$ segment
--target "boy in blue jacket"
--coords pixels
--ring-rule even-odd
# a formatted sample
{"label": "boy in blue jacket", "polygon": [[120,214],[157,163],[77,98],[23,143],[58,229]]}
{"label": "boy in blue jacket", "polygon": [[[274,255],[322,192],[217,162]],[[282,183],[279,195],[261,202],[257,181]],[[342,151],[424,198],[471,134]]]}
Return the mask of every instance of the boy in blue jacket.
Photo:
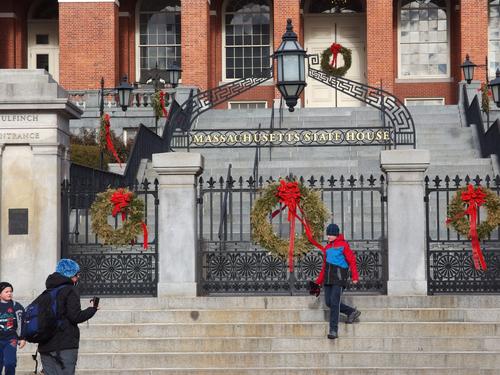
{"label": "boy in blue jacket", "polygon": [[22,349],[26,343],[23,338],[21,330],[22,326],[22,316],[24,313],[24,309],[22,305],[12,300],[13,292],[13,288],[11,284],[7,282],[0,282],[0,374],[5,366],[5,375],[14,375],[17,362],[17,345]]}

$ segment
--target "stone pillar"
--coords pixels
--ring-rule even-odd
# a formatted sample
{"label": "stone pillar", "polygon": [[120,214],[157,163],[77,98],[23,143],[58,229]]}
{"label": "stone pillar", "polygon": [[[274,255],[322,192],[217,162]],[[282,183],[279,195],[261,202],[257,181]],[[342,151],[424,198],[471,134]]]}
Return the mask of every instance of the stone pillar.
{"label": "stone pillar", "polygon": [[159,224],[161,229],[159,233],[159,273],[158,296],[196,296],[197,292],[196,276],[197,236],[196,194],[197,176],[203,171],[204,159],[201,154],[177,152],[175,153],[153,154],[153,168],[158,175],[159,185]]}
{"label": "stone pillar", "polygon": [[393,92],[394,88],[394,78],[395,74],[394,67],[394,49],[393,0],[366,0],[366,17],[367,39],[366,43],[367,53],[367,83],[372,86],[376,87],[380,87],[380,81],[382,80],[384,91]]}
{"label": "stone pillar", "polygon": [[68,170],[67,150],[69,149],[69,118],[79,118],[81,111],[67,100],[66,94],[44,70],[2,70],[0,74],[0,151],[0,279],[11,282],[15,287],[16,299],[30,299],[44,289],[47,275],[54,272],[56,263],[60,256],[61,236],[61,183]]}
{"label": "stone pillar", "polygon": [[195,86],[203,91],[209,88],[209,75],[210,70],[209,66],[210,56],[210,30],[209,1],[205,0],[183,0],[181,3],[181,33],[182,77],[182,85]]}
{"label": "stone pillar", "polygon": [[66,89],[76,90],[95,89],[99,87],[101,77],[104,77],[106,87],[114,87],[118,84],[119,70],[118,53],[119,46],[118,31],[119,23],[118,0],[59,0],[60,68],[60,83]]}
{"label": "stone pillar", "polygon": [[427,295],[426,266],[426,240],[425,236],[426,224],[424,201],[424,174],[430,163],[430,154],[428,150],[393,150],[381,152],[381,169],[387,173],[388,189],[387,195],[388,199],[388,286],[388,295]]}

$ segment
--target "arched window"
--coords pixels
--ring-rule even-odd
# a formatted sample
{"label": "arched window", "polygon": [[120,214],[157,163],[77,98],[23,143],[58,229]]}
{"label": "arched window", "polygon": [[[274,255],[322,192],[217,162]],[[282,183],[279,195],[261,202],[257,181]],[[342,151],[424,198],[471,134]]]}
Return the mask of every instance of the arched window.
{"label": "arched window", "polygon": [[496,69],[500,67],[500,0],[489,0],[489,56],[488,60],[489,68],[489,75],[493,77],[495,76]]}
{"label": "arched window", "polygon": [[181,11],[180,0],[143,0],[140,5],[139,16],[139,57],[140,75],[141,79],[146,75],[147,70],[155,68],[156,66],[160,69],[167,69],[175,60],[181,67]]}
{"label": "arched window", "polygon": [[306,13],[320,14],[331,13],[359,13],[364,11],[364,0],[307,0],[306,3]]}
{"label": "arched window", "polygon": [[271,42],[271,27],[270,22],[271,14],[269,0],[235,0],[227,2],[224,18],[225,34],[224,42],[225,60],[225,79],[236,79],[258,75],[270,68]]}
{"label": "arched window", "polygon": [[400,72],[399,76],[402,78],[417,77],[449,77],[449,35],[448,12],[447,2],[444,0],[402,0],[400,10],[400,38],[399,43],[400,65]]}

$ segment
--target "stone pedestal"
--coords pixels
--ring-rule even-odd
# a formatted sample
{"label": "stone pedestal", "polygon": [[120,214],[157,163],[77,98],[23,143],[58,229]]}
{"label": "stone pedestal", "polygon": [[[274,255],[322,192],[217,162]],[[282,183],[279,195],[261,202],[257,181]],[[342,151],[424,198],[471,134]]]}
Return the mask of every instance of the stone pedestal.
{"label": "stone pedestal", "polygon": [[0,234],[0,280],[11,282],[14,286],[16,299],[30,299],[45,289],[45,280],[48,274],[54,272],[56,263],[60,256],[61,238],[61,193],[60,189],[62,180],[69,172],[69,119],[80,117],[81,111],[68,101],[66,94],[44,70],[0,70]]}
{"label": "stone pedestal", "polygon": [[424,174],[430,163],[430,153],[426,150],[393,150],[381,152],[381,169],[387,173],[388,189],[388,271],[388,295],[427,295],[426,268],[425,209],[424,204]]}
{"label": "stone pedestal", "polygon": [[201,154],[176,152],[174,153],[153,154],[153,168],[158,173],[160,209],[158,218],[160,227],[159,236],[159,273],[158,296],[196,296],[197,292],[196,276],[197,238],[197,226],[196,193],[197,177],[203,170],[204,160]]}

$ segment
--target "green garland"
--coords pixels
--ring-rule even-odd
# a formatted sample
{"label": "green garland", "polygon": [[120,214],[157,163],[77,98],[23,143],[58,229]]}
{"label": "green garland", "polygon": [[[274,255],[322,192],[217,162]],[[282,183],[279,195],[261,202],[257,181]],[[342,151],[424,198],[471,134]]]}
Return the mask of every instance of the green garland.
{"label": "green garland", "polygon": [[[479,239],[484,239],[488,237],[488,235],[500,225],[500,198],[490,189],[481,186],[482,191],[486,194],[484,206],[487,210],[487,218],[477,226],[477,231]],[[469,237],[470,224],[467,215],[459,216],[466,210],[465,203],[461,200],[462,193],[468,189],[466,188],[459,188],[448,207],[448,217],[451,219],[449,223],[461,236]]]}
{"label": "green garland", "polygon": [[[254,241],[273,254],[285,259],[288,257],[289,247],[289,241],[281,238],[276,235],[269,220],[269,216],[273,210],[277,208],[279,200],[276,194],[279,183],[273,183],[268,186],[262,191],[262,195],[255,203],[251,213],[252,236]],[[304,217],[311,228],[314,238],[321,242],[323,235],[324,226],[329,216],[328,211],[321,200],[319,193],[311,189],[305,187],[299,183],[299,187],[301,195],[300,205],[304,212]],[[294,255],[299,257],[308,253],[313,247],[305,235],[295,237]]]}
{"label": "green garland", "polygon": [[160,95],[160,91],[157,91],[151,96],[152,100],[152,105],[154,112],[156,118],[160,118],[163,116],[163,112],[161,104]]}
{"label": "green garland", "polygon": [[340,48],[340,53],[343,57],[344,61],[344,65],[341,67],[334,67],[330,65],[330,61],[332,54],[332,52],[330,48],[325,49],[322,53],[321,58],[321,67],[324,72],[329,75],[334,76],[344,76],[351,66],[352,62],[352,51],[345,47]]}
{"label": "green garland", "polygon": [[[119,245],[124,245],[129,244],[136,239],[137,235],[142,234],[142,225],[144,214],[144,204],[142,200],[133,195],[129,205],[124,209],[127,216],[125,221],[123,221],[122,226],[116,229],[108,223],[108,218],[111,214],[114,206],[111,200],[111,196],[120,189],[108,189],[98,194],[90,209],[92,230],[104,244]],[[129,193],[129,189],[123,188],[124,193]],[[122,219],[118,217],[119,222]],[[117,216],[121,216],[120,212]]]}

